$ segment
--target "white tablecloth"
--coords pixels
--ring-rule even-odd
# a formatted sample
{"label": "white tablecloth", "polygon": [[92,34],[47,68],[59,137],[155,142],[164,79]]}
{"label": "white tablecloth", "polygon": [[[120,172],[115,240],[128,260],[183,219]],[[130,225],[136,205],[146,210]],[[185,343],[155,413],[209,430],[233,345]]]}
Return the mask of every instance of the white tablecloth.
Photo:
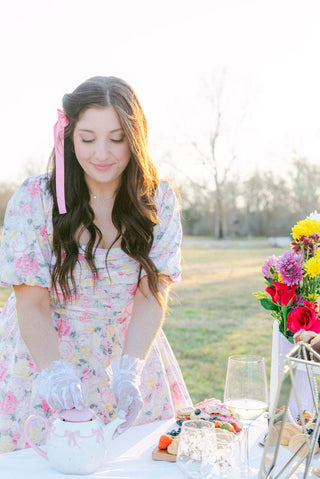
{"label": "white tablecloth", "polygon": [[[85,477],[99,479],[156,479],[160,478],[185,479],[175,463],[151,460],[152,451],[159,441],[160,435],[171,429],[175,421],[172,420],[157,422],[132,428],[111,442],[104,464],[95,473],[86,476],[78,475],[64,475],[53,470],[47,461],[41,457],[32,449],[28,449],[0,455],[0,479],[22,479],[81,478]],[[261,417],[250,426],[249,434],[250,454],[250,463],[259,468],[264,449],[257,442],[263,437],[267,429],[267,422],[265,418]],[[299,479],[303,477],[303,467],[300,467],[300,473],[293,474],[292,479]]]}

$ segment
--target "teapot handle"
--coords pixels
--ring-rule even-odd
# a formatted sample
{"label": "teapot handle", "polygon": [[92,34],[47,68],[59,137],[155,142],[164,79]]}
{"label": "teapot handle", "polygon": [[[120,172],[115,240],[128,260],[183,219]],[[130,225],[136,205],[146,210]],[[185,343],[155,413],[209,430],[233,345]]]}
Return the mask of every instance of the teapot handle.
{"label": "teapot handle", "polygon": [[46,418],[43,417],[38,415],[32,415],[28,417],[29,418],[25,421],[24,428],[24,432],[26,439],[28,443],[37,453],[43,457],[48,460],[48,458],[47,453],[43,451],[40,447],[36,445],[30,437],[27,429],[28,429],[29,424],[34,420],[40,420],[44,422],[45,426],[45,431],[46,433],[49,428],[49,423]]}

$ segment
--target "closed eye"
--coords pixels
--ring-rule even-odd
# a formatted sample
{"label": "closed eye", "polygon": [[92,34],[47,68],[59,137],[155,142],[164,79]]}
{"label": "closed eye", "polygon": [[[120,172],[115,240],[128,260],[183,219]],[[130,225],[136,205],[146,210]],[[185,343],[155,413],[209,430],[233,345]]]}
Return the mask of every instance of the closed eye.
{"label": "closed eye", "polygon": [[112,142],[117,143],[122,143],[124,141],[124,137],[118,140],[114,139],[111,139]]}
{"label": "closed eye", "polygon": [[91,143],[95,140],[91,139],[93,140],[88,140],[82,139],[81,141],[84,143]]}

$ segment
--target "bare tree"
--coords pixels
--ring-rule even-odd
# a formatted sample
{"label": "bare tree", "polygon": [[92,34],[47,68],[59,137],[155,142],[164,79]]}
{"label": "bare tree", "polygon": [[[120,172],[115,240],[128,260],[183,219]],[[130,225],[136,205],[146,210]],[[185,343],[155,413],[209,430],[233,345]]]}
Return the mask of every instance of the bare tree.
{"label": "bare tree", "polygon": [[224,70],[219,78],[215,78],[211,84],[205,84],[204,88],[204,92],[210,112],[209,111],[210,123],[207,138],[208,147],[204,153],[203,147],[198,140],[193,141],[192,143],[197,155],[198,159],[205,168],[211,181],[209,182],[210,194],[214,207],[215,226],[214,228],[215,236],[220,239],[224,238],[226,234],[226,224],[225,217],[228,206],[227,204],[231,197],[229,193],[230,182],[234,180],[235,174],[233,168],[237,156],[236,149],[236,139],[242,118],[238,118],[236,128],[232,133],[233,137],[230,141],[226,134],[226,128],[224,128],[224,120],[227,115],[227,111],[224,102],[226,91],[226,71]]}

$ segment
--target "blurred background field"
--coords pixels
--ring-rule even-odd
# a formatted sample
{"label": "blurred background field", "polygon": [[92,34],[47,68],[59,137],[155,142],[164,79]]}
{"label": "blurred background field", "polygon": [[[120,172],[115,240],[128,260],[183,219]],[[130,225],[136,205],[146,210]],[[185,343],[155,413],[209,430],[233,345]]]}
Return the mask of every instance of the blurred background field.
{"label": "blurred background field", "polygon": [[264,289],[264,283],[260,268],[267,256],[274,254],[279,255],[283,253],[282,248],[269,247],[266,240],[242,241],[212,241],[186,238],[183,247],[183,279],[175,288],[175,302],[167,319],[164,328],[181,367],[192,398],[194,402],[213,396],[223,400],[224,385],[228,356],[235,354],[258,354],[265,357],[268,377],[270,373],[272,327],[273,320],[252,295],[253,292]]}
{"label": "blurred background field", "polygon": [[[185,237],[183,247],[183,280],[172,289],[171,313],[166,319],[164,329],[180,365],[193,401],[196,402],[206,397],[216,397],[223,400],[224,383],[228,356],[235,354],[258,354],[265,357],[268,377],[270,373],[272,320],[268,313],[262,309],[252,293],[264,288],[261,266],[266,258],[272,254],[280,255],[284,250],[269,246],[266,239],[221,241],[200,237]],[[0,307],[3,305],[11,290],[0,288]]]}

